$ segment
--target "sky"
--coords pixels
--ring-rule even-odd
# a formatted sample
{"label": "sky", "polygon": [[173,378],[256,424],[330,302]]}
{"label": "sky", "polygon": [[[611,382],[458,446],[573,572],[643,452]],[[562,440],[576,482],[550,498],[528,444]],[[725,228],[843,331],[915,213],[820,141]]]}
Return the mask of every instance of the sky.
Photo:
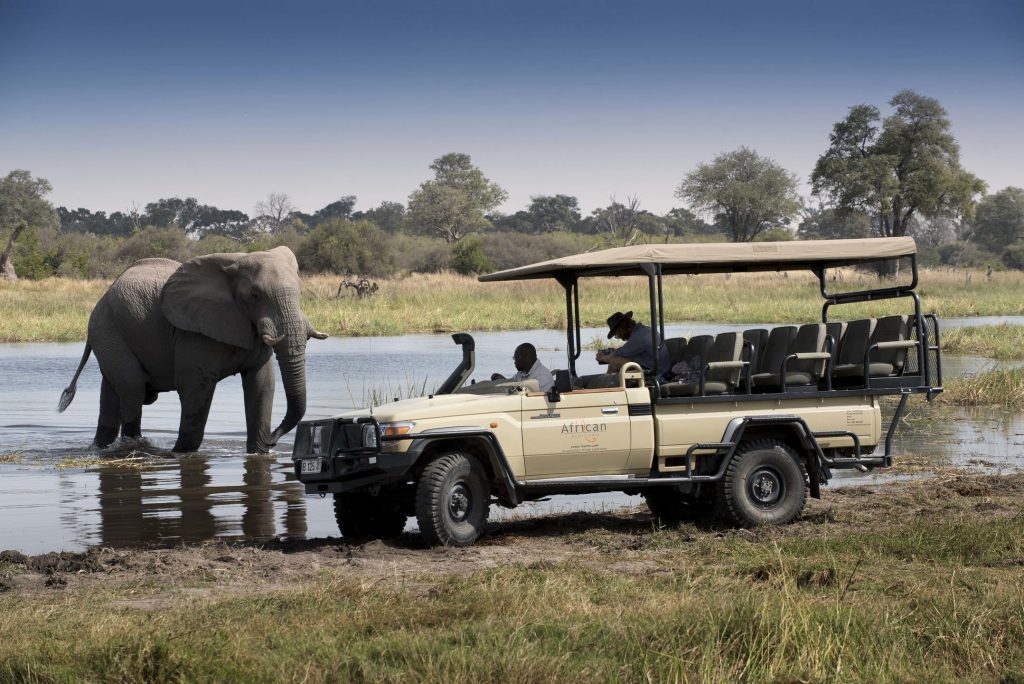
{"label": "sky", "polygon": [[635,195],[643,208],[659,214],[682,204],[673,194],[684,174],[718,154],[747,145],[798,175],[804,195],[815,160],[826,150],[832,125],[855,104],[870,103],[888,112],[887,101],[905,87],[938,99],[950,114],[963,166],[986,181],[991,191],[1024,184],[1024,4],[1019,0],[875,2],[727,0],[716,2],[505,1],[245,2],[192,2],[0,0],[0,175],[19,167],[51,180],[53,204],[113,212],[174,195],[248,213],[269,193],[287,193],[300,210],[311,212],[345,195],[356,195],[363,211],[386,201],[406,202],[410,192],[431,176],[430,162],[448,152],[467,152],[487,176],[507,190],[506,214],[526,207],[533,195],[574,194],[584,212]]}

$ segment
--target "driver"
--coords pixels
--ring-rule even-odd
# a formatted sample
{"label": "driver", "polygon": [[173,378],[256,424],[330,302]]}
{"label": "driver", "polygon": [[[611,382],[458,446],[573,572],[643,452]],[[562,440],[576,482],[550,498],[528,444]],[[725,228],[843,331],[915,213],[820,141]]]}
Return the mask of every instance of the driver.
{"label": "driver", "polygon": [[[540,391],[548,392],[553,385],[553,379],[551,371],[538,361],[536,349],[531,343],[522,343],[515,349],[513,357],[514,364],[517,371],[509,380],[514,381],[521,381],[529,379],[533,379],[538,382]],[[499,373],[494,373],[491,377],[491,381],[506,380],[504,376]]]}

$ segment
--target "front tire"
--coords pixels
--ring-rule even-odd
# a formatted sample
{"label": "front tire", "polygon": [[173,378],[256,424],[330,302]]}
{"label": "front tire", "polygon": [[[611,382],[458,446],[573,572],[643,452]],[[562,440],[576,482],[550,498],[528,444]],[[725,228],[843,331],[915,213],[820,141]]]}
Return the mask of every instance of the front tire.
{"label": "front tire", "polygon": [[379,497],[373,497],[363,493],[334,493],[334,508],[336,520],[343,538],[350,541],[366,541],[376,539],[388,539],[400,536],[405,526],[407,517],[400,509],[397,502]]}
{"label": "front tire", "polygon": [[420,531],[427,543],[432,546],[467,546],[473,543],[484,530],[489,510],[489,486],[483,470],[477,461],[460,453],[448,453],[429,463],[420,476],[416,492],[416,515]]}
{"label": "front tire", "polygon": [[803,511],[807,495],[807,473],[804,465],[792,448],[780,441],[768,439],[743,444],[729,463],[718,491],[717,506],[719,515],[725,522],[744,527],[763,525],[782,525],[792,522]]}

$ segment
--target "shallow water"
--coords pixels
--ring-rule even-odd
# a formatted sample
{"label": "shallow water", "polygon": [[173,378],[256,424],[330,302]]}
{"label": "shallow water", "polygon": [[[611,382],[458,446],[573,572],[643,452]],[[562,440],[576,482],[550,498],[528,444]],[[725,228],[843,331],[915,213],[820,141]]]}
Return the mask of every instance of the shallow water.
{"label": "shallow water", "polygon": [[[135,446],[148,455],[143,470],[112,465],[75,467],[75,459],[93,459],[98,454],[88,448],[95,429],[100,376],[94,359],[85,367],[74,402],[63,415],[55,412],[56,401],[77,367],[83,344],[0,344],[0,454],[17,454],[0,463],[0,547],[35,553],[54,550],[79,550],[93,546],[131,546],[219,540],[336,537],[331,501],[305,495],[292,473],[289,434],[270,456],[246,456],[240,379],[231,377],[218,385],[201,454],[178,458],[167,451],[175,441],[179,413],[177,397],[168,393],[144,410],[143,431],[148,443]],[[309,419],[366,404],[370,396],[403,397],[436,387],[458,363],[462,353],[448,335],[417,335],[387,338],[337,338],[309,343],[307,363]],[[1024,463],[1024,421],[1021,416],[999,411],[934,410],[915,398],[912,412],[896,439],[896,454],[928,455],[936,465],[964,465],[992,470],[1020,468]],[[477,333],[477,379],[485,379],[494,371],[512,373],[511,351],[522,341],[537,344],[541,361],[550,368],[565,367],[565,335],[555,331]],[[613,493],[573,497],[556,497],[507,512],[495,510],[491,518],[566,510],[595,510],[638,504],[641,499]],[[669,336],[701,334],[754,326],[684,323],[669,326]],[[946,375],[980,371],[993,362],[985,359],[946,356]],[[842,474],[833,484],[879,481],[891,476]],[[584,352],[576,366],[581,374],[598,371],[592,352]],[[279,385],[275,403],[275,419],[284,414],[284,398]],[[601,328],[582,331],[584,344],[605,332]],[[134,449],[128,445],[105,457],[123,457]],[[977,320],[943,321],[945,328]]]}

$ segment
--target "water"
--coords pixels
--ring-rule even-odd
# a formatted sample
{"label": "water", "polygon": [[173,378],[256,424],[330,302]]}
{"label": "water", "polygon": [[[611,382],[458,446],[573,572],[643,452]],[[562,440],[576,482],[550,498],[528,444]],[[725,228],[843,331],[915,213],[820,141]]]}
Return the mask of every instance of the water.
{"label": "water", "polygon": [[[276,454],[246,457],[240,378],[228,378],[218,385],[201,453],[180,458],[169,453],[177,434],[179,410],[176,394],[164,394],[142,414],[147,467],[142,470],[115,465],[76,467],[74,461],[97,456],[87,448],[94,434],[99,392],[99,371],[92,358],[80,378],[76,399],[64,414],[55,413],[56,401],[77,367],[83,344],[0,344],[0,454],[15,454],[0,464],[0,547],[32,553],[56,550],[79,550],[94,546],[135,546],[212,540],[248,540],[317,538],[338,535],[330,501],[306,495],[293,475],[290,458],[291,434],[282,439]],[[366,403],[369,396],[404,397],[437,387],[458,363],[462,353],[448,335],[414,335],[388,338],[336,338],[309,342],[307,362],[308,394],[307,418],[326,416]],[[997,411],[937,411],[915,398],[911,403],[916,409],[896,440],[896,454],[927,454],[938,463],[1007,470],[1021,467],[1024,426],[1021,416]],[[550,368],[565,367],[565,335],[556,331],[477,333],[477,379],[485,379],[494,371],[511,374],[514,347],[525,340],[537,345],[541,361]],[[612,493],[556,498],[515,509],[512,515],[544,513],[559,510],[596,510],[639,504],[639,498]],[[704,334],[755,326],[682,323],[668,327],[668,336]],[[980,371],[993,362],[983,358],[945,357],[947,374]],[[576,366],[581,374],[599,372],[591,352],[584,352]],[[275,421],[284,414],[285,401],[279,385],[275,398]],[[584,344],[604,335],[605,329],[582,330]],[[865,475],[849,480],[845,472],[834,484],[866,481]],[[946,328],[978,321],[942,321]],[[127,456],[131,447],[109,456]],[[492,519],[506,514],[495,510]]]}

